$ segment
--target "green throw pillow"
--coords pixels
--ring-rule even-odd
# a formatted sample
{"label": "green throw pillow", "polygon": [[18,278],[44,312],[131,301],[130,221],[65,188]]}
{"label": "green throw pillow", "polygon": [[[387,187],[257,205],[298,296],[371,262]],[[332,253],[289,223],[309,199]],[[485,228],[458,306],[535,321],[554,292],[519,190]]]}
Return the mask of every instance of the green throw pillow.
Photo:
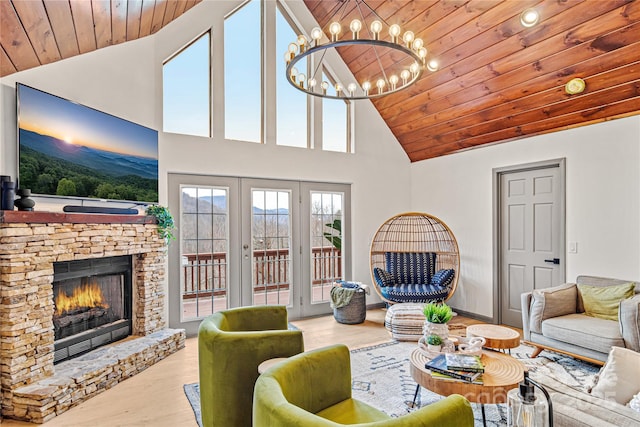
{"label": "green throw pillow", "polygon": [[577,286],[582,298],[585,311],[585,314],[593,317],[618,321],[618,309],[621,300],[629,298],[634,295],[635,283],[628,283],[614,286],[591,286],[578,284]]}

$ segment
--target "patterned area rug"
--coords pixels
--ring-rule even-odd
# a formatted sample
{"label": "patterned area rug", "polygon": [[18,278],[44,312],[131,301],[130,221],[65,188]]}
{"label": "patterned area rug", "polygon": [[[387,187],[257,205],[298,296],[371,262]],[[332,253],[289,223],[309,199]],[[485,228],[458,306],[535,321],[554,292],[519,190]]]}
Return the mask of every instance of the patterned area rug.
{"label": "patterned area rug", "polygon": [[[411,377],[409,367],[409,357],[417,343],[392,341],[384,344],[351,351],[353,397],[369,404],[383,411],[393,417],[398,417],[414,410],[411,405],[416,388],[416,384]],[[600,367],[549,351],[544,351],[535,359],[528,358],[533,348],[522,345],[511,351],[511,355],[520,360],[529,368],[532,378],[552,377],[571,387],[582,389],[590,385]],[[495,405],[485,405],[485,413],[488,427],[506,426],[506,405],[499,404]],[[197,383],[184,385],[185,393],[193,409],[199,426],[201,426],[200,415],[199,389]],[[437,401],[443,397],[422,388],[416,402],[416,407],[421,407]],[[473,405],[476,426],[482,426],[482,417],[479,405]]]}
{"label": "patterned area rug", "polygon": [[[398,417],[414,410],[411,405],[416,389],[416,384],[410,374],[409,363],[409,356],[417,344],[410,342],[391,342],[376,346],[351,351],[353,387],[353,396],[383,411],[393,417]],[[545,351],[535,359],[528,358],[533,348],[523,345],[511,350],[511,355],[520,360],[528,367],[532,378],[552,377],[563,383],[576,388],[584,388],[591,384],[593,378],[600,368],[594,365],[552,352]],[[498,404],[489,404],[484,406],[488,426],[506,426],[506,405]],[[416,407],[422,407],[443,398],[421,387],[416,403]],[[476,426],[483,426],[480,405],[473,404]]]}

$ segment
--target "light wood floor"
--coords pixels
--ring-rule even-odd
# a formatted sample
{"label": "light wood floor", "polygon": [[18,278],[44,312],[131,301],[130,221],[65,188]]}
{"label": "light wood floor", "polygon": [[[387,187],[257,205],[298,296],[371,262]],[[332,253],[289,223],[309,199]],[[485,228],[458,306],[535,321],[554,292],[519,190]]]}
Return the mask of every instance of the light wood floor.
{"label": "light wood floor", "polygon": [[[47,427],[116,427],[120,426],[189,427],[197,427],[193,413],[183,391],[183,384],[198,382],[197,338],[193,337],[186,340],[186,347],[143,372],[92,398],[43,425]],[[367,320],[361,325],[345,325],[337,323],[331,315],[291,322],[303,331],[305,349],[308,350],[336,343],[343,343],[353,349],[386,342],[392,338],[384,327],[385,309],[375,309],[367,311]],[[32,424],[5,419],[1,421],[3,427],[35,426]],[[458,316],[452,322],[470,324],[480,322]]]}

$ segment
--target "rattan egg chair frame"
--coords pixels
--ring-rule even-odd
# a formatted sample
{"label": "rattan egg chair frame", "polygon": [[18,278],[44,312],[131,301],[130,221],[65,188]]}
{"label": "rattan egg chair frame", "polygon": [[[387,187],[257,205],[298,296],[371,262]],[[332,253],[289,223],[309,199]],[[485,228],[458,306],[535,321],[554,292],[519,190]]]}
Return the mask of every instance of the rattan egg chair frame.
{"label": "rattan egg chair frame", "polygon": [[[374,272],[377,269],[384,269],[388,267],[390,253],[398,254],[423,253],[435,253],[435,271],[450,269],[454,271],[453,281],[448,285],[448,295],[439,301],[446,301],[453,295],[457,287],[459,276],[459,251],[457,241],[450,228],[438,218],[429,214],[416,212],[407,212],[391,217],[380,226],[373,238],[370,249],[370,258],[372,282],[377,293],[386,303],[393,304],[405,301],[385,297],[381,289],[380,280],[376,280]],[[430,302],[428,300],[410,302]]]}

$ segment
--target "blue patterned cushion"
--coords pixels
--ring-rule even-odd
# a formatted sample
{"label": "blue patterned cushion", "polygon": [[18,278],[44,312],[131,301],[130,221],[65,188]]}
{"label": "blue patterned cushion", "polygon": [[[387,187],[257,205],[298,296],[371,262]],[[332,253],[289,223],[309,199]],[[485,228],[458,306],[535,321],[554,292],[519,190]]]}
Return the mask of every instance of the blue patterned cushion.
{"label": "blue patterned cushion", "polygon": [[392,274],[396,284],[429,284],[433,275],[435,274],[436,254],[432,252],[385,252],[386,270]]}
{"label": "blue patterned cushion", "polygon": [[444,301],[447,297],[449,292],[449,288],[443,288],[438,286],[424,285],[400,285],[384,287],[380,288],[380,291],[384,298],[388,300],[401,303],[408,302],[420,303],[425,302],[439,302]]}
{"label": "blue patterned cushion", "polygon": [[443,269],[435,273],[431,279],[430,284],[436,286],[448,289],[451,285],[454,279],[455,275],[455,270],[451,269]]}
{"label": "blue patterned cushion", "polygon": [[381,287],[392,286],[396,284],[396,283],[392,275],[386,271],[385,271],[380,268],[374,268],[374,277],[377,283]]}

